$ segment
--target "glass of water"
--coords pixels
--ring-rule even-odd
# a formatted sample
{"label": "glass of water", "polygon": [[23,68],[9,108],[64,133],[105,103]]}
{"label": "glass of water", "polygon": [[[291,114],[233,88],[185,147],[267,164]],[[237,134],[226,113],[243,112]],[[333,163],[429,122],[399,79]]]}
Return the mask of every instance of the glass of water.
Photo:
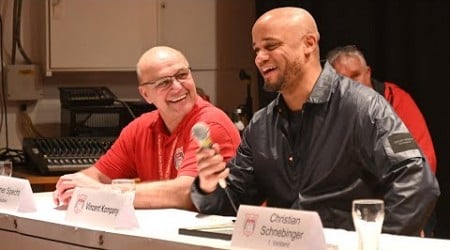
{"label": "glass of water", "polygon": [[135,195],[136,188],[135,185],[135,180],[133,179],[113,179],[111,183],[112,187],[113,190],[121,193],[127,196],[128,197],[130,202],[133,203]]}
{"label": "glass of water", "polygon": [[7,160],[3,161],[0,161],[0,175],[5,176],[12,176],[13,169],[13,165],[11,161]]}
{"label": "glass of water", "polygon": [[379,250],[379,238],[381,234],[384,217],[385,214],[384,209],[384,204],[383,200],[377,199],[362,199],[358,200],[354,200],[352,204],[352,213],[353,221],[357,235],[358,241],[358,250]]}

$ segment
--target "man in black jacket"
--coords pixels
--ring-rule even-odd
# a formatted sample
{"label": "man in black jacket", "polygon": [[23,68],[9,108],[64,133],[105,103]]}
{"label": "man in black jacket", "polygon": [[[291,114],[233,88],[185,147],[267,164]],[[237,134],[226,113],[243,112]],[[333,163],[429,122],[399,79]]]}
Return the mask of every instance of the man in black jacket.
{"label": "man in black jacket", "polygon": [[321,67],[318,42],[320,36],[313,18],[304,8],[284,7],[271,10],[261,16],[255,23],[252,30],[253,48],[256,54],[255,62],[265,82],[264,89],[280,92],[276,99],[255,114],[245,130],[236,156],[226,165],[217,145],[197,153],[199,175],[193,184],[191,197],[196,208],[202,213],[235,214],[223,190],[217,187],[220,179],[227,179],[230,193],[234,203],[257,205],[265,202],[268,206],[318,211],[324,227],[354,230],[350,207],[353,199],[376,198],[384,200],[386,213],[382,232],[409,235],[418,235],[433,208],[440,193],[438,184],[416,143],[403,123],[383,97],[374,91],[336,73],[328,63]]}

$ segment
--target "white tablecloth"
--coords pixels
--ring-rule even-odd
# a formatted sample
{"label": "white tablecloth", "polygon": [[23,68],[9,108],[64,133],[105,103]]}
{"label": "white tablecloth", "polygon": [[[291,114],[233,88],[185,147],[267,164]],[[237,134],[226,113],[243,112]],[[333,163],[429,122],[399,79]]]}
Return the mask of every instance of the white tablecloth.
{"label": "white tablecloth", "polygon": [[[88,249],[88,247],[96,247],[108,249],[151,249],[231,249],[231,242],[227,240],[181,235],[177,232],[180,227],[188,227],[227,222],[233,219],[232,217],[212,216],[201,216],[197,213],[189,211],[174,209],[139,209],[135,211],[140,227],[136,229],[124,229],[120,230],[94,227],[86,225],[76,225],[68,223],[64,220],[66,209],[55,208],[50,193],[35,193],[34,198],[37,205],[37,211],[28,213],[0,211],[0,237],[2,241],[1,249],[18,249],[33,243],[33,249],[39,249],[42,243],[42,249],[52,246],[60,247],[68,245],[67,249]],[[402,249],[415,250],[431,249],[436,250],[445,249],[450,250],[450,240],[401,236],[382,234],[380,240],[380,250],[397,250]],[[328,244],[336,246],[340,250],[357,250],[355,232],[336,229],[324,229],[325,238]]]}

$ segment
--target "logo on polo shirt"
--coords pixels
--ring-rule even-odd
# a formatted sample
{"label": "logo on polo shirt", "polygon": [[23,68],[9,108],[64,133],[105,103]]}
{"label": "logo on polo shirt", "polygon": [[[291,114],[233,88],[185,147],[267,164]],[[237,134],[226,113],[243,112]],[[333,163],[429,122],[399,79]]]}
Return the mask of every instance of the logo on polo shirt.
{"label": "logo on polo shirt", "polygon": [[183,146],[182,146],[178,148],[176,148],[174,155],[174,160],[175,168],[178,170],[182,163],[184,158],[184,155]]}

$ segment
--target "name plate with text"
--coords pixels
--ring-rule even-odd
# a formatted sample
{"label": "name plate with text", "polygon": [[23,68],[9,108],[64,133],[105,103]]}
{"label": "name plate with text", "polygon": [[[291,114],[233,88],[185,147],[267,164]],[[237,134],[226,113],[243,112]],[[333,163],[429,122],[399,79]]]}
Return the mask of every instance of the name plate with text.
{"label": "name plate with text", "polygon": [[33,194],[30,183],[27,179],[18,178],[6,176],[0,176],[0,210],[8,211],[31,212],[36,211],[36,205],[34,199]]}
{"label": "name plate with text", "polygon": [[237,216],[232,238],[231,247],[237,249],[294,249],[298,250],[307,249],[323,250],[327,248],[324,235],[323,228],[320,218],[317,212],[288,209],[284,209],[256,206],[240,205]]}
{"label": "name plate with text", "polygon": [[133,202],[130,197],[119,192],[114,192],[109,189],[99,189],[83,188],[77,187],[72,195],[65,218],[66,221],[78,224],[90,225],[109,228],[137,228],[138,224],[133,205]]}

